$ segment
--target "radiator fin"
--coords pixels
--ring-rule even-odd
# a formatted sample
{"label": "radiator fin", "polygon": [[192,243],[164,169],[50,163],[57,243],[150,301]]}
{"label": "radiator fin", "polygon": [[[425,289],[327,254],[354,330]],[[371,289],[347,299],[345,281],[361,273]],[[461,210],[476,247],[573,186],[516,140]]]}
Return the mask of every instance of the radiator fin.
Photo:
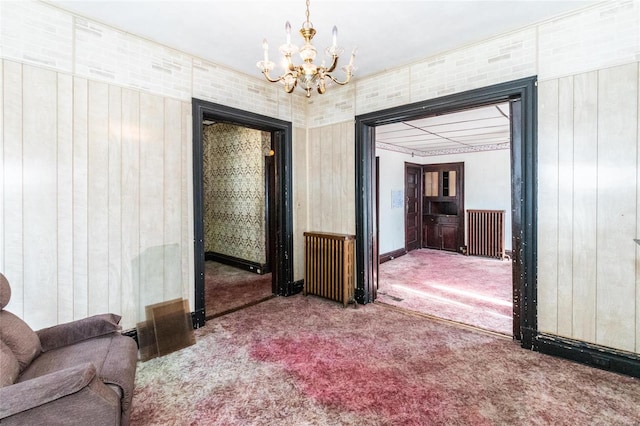
{"label": "radiator fin", "polygon": [[491,257],[502,259],[505,257],[504,214],[505,210],[467,210],[467,255],[473,255]]}
{"label": "radiator fin", "polygon": [[341,302],[346,306],[354,300],[355,278],[354,250],[355,242],[355,235],[312,232],[305,232],[305,267],[303,295],[310,294]]}

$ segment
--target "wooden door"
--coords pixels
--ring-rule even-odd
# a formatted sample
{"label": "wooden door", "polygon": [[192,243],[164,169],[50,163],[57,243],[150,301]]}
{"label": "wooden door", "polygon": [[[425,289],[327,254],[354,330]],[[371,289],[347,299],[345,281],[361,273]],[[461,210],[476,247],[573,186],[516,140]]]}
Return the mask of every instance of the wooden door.
{"label": "wooden door", "polygon": [[421,246],[421,209],[421,187],[422,169],[420,165],[405,163],[405,250],[408,252]]}

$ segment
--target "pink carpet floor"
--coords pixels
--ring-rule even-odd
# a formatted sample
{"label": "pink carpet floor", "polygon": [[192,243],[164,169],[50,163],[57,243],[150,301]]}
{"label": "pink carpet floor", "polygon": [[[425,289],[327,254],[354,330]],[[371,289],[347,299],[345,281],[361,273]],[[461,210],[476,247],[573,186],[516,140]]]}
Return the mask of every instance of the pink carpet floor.
{"label": "pink carpet floor", "polygon": [[205,313],[206,317],[216,316],[265,299],[272,296],[271,273],[261,275],[208,260],[205,264]]}
{"label": "pink carpet floor", "polygon": [[296,295],[288,298],[278,297],[215,319],[196,331],[196,345],[138,365],[131,420],[132,425],[518,425],[640,425],[640,380],[612,373],[523,349],[511,339],[426,318],[380,304],[343,308],[341,304],[310,296]]}
{"label": "pink carpet floor", "polygon": [[444,251],[425,249],[418,249],[380,265],[378,297],[377,301],[508,335],[512,335],[512,270],[510,261],[473,256],[468,256]]}

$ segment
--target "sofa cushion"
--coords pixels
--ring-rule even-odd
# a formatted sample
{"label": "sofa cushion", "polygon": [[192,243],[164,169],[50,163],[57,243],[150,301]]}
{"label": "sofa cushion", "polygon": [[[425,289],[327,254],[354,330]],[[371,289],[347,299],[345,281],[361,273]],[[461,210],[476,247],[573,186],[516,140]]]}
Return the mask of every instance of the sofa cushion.
{"label": "sofa cushion", "polygon": [[37,335],[24,321],[8,311],[2,310],[0,313],[0,340],[6,344],[13,353],[19,364],[21,373],[41,352],[41,346],[40,341]]}
{"label": "sofa cushion", "polygon": [[0,387],[2,387],[14,384],[20,372],[20,368],[17,359],[9,347],[0,340]]}
{"label": "sofa cushion", "polygon": [[6,277],[0,272],[0,310],[7,306],[10,300],[11,294],[11,289],[8,281]]}
{"label": "sofa cushion", "polygon": [[43,352],[60,347],[76,343],[91,338],[119,331],[121,328],[118,324],[121,318],[119,315],[110,313],[108,314],[101,314],[39,330],[36,332],[40,340]]}
{"label": "sofa cushion", "polygon": [[94,365],[98,376],[104,383],[117,385],[122,390],[122,411],[128,411],[132,399],[137,357],[137,348],[134,340],[118,333],[111,334],[85,340],[74,344],[65,346],[42,353],[18,378],[18,383],[62,369],[85,363],[90,363]]}

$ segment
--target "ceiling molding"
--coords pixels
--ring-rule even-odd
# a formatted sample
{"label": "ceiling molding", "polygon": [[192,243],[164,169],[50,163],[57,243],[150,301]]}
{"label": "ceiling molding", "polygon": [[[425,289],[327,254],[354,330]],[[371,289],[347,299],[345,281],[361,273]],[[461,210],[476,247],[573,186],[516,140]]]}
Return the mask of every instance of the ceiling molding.
{"label": "ceiling molding", "polygon": [[424,157],[444,155],[457,154],[474,153],[479,152],[510,149],[510,142],[494,144],[453,148],[425,151],[412,150],[381,142],[376,142],[376,149],[384,150],[402,153],[419,157]]}

